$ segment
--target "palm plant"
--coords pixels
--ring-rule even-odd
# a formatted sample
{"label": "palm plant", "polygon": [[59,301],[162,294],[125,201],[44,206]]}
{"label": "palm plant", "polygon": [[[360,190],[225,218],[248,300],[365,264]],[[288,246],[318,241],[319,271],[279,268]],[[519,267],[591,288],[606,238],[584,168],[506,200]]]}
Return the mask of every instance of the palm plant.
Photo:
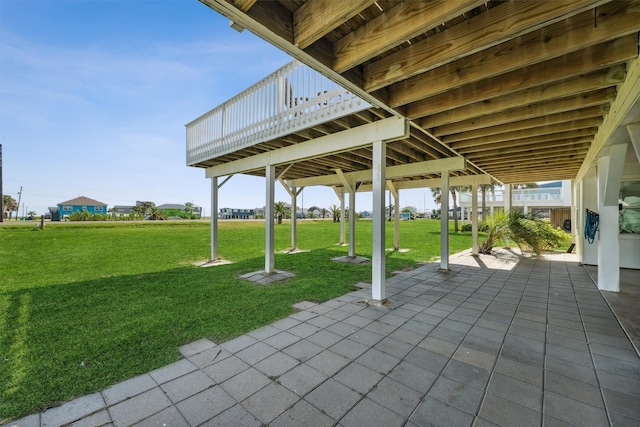
{"label": "palm plant", "polygon": [[332,216],[333,220],[333,222],[339,222],[340,213],[341,213],[340,207],[334,204],[329,207],[329,212]]}
{"label": "palm plant", "polygon": [[286,204],[287,203],[281,202],[283,201],[279,201],[274,204],[274,210],[278,224],[282,224],[283,217],[288,214],[289,210]]}

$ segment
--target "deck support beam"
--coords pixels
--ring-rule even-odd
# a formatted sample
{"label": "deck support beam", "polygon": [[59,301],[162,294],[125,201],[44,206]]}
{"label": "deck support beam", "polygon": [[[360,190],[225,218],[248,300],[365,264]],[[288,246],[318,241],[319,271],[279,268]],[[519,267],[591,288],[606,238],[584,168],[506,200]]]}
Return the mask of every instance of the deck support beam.
{"label": "deck support beam", "polygon": [[297,248],[297,197],[302,191],[304,187],[299,188],[293,187],[290,188],[283,179],[279,176],[278,180],[285,189],[291,198],[291,246],[290,250],[292,251]]}
{"label": "deck support beam", "polygon": [[265,246],[265,272],[269,274],[274,272],[274,204],[275,182],[275,165],[267,165],[265,169],[266,185],[265,216],[265,227],[266,231]]}
{"label": "deck support beam", "polygon": [[393,196],[394,198],[394,250],[400,250],[399,234],[400,214],[400,202],[399,191],[396,187],[392,181],[387,180],[387,187]]}
{"label": "deck support beam", "polygon": [[218,192],[218,177],[211,177],[211,221],[210,219],[211,226],[211,261],[216,261],[218,258]]}
{"label": "deck support beam", "polygon": [[386,274],[385,269],[385,189],[386,178],[385,176],[386,168],[386,143],[382,140],[373,142],[373,233],[372,272],[372,300],[382,302],[386,299],[385,278]]}
{"label": "deck support beam", "polygon": [[336,185],[332,186],[334,191],[339,199],[340,203],[340,239],[339,244],[344,246],[345,242],[345,215],[344,211],[345,209],[344,190],[341,186],[339,189]]}
{"label": "deck support beam", "polygon": [[[505,215],[509,215],[512,211],[512,184],[505,184],[504,189],[504,211]],[[510,240],[506,237],[504,244],[506,249],[510,249]]]}
{"label": "deck support beam", "polygon": [[449,270],[449,171],[442,171],[441,182],[441,256],[440,270],[447,271]]}
{"label": "deck support beam", "polygon": [[471,209],[472,239],[472,255],[479,255],[478,240],[478,191],[478,185],[474,183],[471,186],[471,190],[472,204]]}
{"label": "deck support beam", "polygon": [[355,247],[356,243],[355,230],[355,211],[356,197],[355,184],[349,193],[349,247],[348,256],[355,257]]}

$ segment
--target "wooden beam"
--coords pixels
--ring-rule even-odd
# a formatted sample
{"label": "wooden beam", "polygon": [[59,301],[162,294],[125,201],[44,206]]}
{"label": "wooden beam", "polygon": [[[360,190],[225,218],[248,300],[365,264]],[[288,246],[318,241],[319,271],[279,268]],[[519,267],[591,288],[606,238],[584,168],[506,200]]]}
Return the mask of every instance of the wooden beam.
{"label": "wooden beam", "polygon": [[[410,117],[432,116],[419,121],[422,128],[431,128],[433,123],[444,124],[466,120],[476,117],[522,107],[532,103],[550,101],[559,98],[573,96],[614,86],[624,80],[625,74],[624,66],[614,66],[613,68],[555,83],[489,99],[467,104],[458,99],[452,100],[442,100],[446,105],[440,105],[440,109],[436,109],[430,105],[423,104],[409,113]],[[441,113],[442,109],[456,109],[450,113]],[[447,122],[443,123],[446,117]]]}
{"label": "wooden beam", "polygon": [[[464,158],[460,157],[454,157],[394,166],[388,166],[385,173],[388,179],[400,178],[408,176],[423,176],[430,173],[439,173],[444,170],[462,170],[466,168],[466,162]],[[362,170],[345,174],[342,178],[335,174],[323,176],[306,178],[287,181],[288,185],[295,186],[311,186],[320,185],[331,186],[335,185],[339,186],[343,184],[344,180],[348,182],[367,182],[371,181],[373,170]]]}
{"label": "wooden beam", "polygon": [[577,131],[587,128],[597,128],[602,122],[601,117],[592,117],[584,119],[533,128],[495,134],[466,140],[463,142],[474,145],[484,145],[494,143],[503,143],[510,144],[520,139],[539,138],[545,135],[553,135],[564,132]]}
{"label": "wooden beam", "polygon": [[354,16],[364,9],[374,4],[376,0],[353,0],[345,1],[323,0],[309,0],[295,10],[293,15],[294,45],[302,49],[304,49]]}
{"label": "wooden beam", "polygon": [[559,149],[551,153],[537,156],[535,157],[541,160],[531,161],[531,154],[527,155],[530,156],[522,155],[507,156],[495,158],[488,158],[479,163],[488,171],[490,170],[494,172],[499,168],[512,167],[521,168],[526,167],[530,164],[545,163],[558,161],[559,162],[574,160],[580,163],[583,160],[588,148],[586,147],[581,149],[571,148],[565,152]]}
{"label": "wooden beam", "polygon": [[[504,140],[504,136],[496,136],[499,135],[504,135],[509,139],[514,132],[522,132],[529,131],[536,134],[546,134],[577,129],[586,123],[581,121],[587,119],[598,119],[596,123],[588,126],[597,126],[601,123],[603,114],[603,109],[599,106],[584,109],[571,111],[523,120],[501,125],[447,135],[440,137],[442,141],[449,144],[453,142],[483,138],[493,139],[495,136],[495,141]],[[551,126],[558,126],[556,129]]]}
{"label": "wooden beam", "polygon": [[615,139],[628,138],[628,134],[626,130],[620,127],[630,123],[624,123],[628,119],[627,115],[640,101],[640,57],[629,63],[626,81],[618,88],[619,95],[612,104],[610,112],[605,119],[596,136],[589,152],[576,177],[578,181],[586,174],[606,143],[616,142]]}
{"label": "wooden beam", "polygon": [[577,159],[560,159],[540,160],[535,162],[518,164],[497,166],[489,169],[492,173],[499,174],[504,172],[517,171],[521,171],[529,169],[534,169],[561,166],[568,168],[579,168],[582,159]]}
{"label": "wooden beam", "polygon": [[450,134],[506,124],[521,121],[527,119],[568,112],[596,106],[601,110],[602,117],[609,112],[609,103],[615,98],[616,92],[616,88],[609,88],[585,94],[581,94],[576,96],[532,104],[504,112],[496,113],[446,125],[436,127],[431,129],[431,133],[439,137]]}
{"label": "wooden beam", "polygon": [[[591,141],[596,133],[598,128],[582,128],[582,129],[546,135],[536,135],[510,142],[509,145],[515,147],[539,143],[548,142],[567,141],[571,140],[578,141]],[[473,144],[470,140],[452,143],[452,148],[461,153],[474,153],[501,147],[505,146],[505,142],[498,142],[488,141],[482,144],[477,141]]]}
{"label": "wooden beam", "polygon": [[432,2],[416,1],[410,1],[402,2],[346,35],[334,43],[334,70],[341,73],[417,36],[482,4],[484,0],[461,0],[457,1],[443,0],[430,1]]}
{"label": "wooden beam", "polygon": [[523,153],[529,150],[534,150],[553,149],[562,146],[570,146],[576,148],[581,148],[588,147],[589,143],[587,142],[577,142],[560,140],[558,141],[546,142],[525,146],[515,147],[509,144],[504,144],[502,148],[477,152],[469,153],[469,157],[472,161],[476,162],[483,158],[499,157],[514,153]]}
{"label": "wooden beam", "polygon": [[[206,172],[208,177],[227,175],[234,173],[241,173],[262,168],[267,165],[277,165],[305,160],[342,152],[355,148],[367,145],[376,140],[393,140],[408,136],[408,124],[406,120],[393,117],[365,125],[286,147],[233,161],[208,168]],[[297,188],[305,185],[296,185]]]}
{"label": "wooden beam", "polygon": [[595,0],[578,0],[570,2],[509,1],[432,36],[365,66],[364,73],[365,77],[364,89],[370,92],[427,71],[455,60],[494,46],[513,38],[570,17],[585,10],[590,9],[605,1]]}
{"label": "wooden beam", "polygon": [[532,155],[528,152],[517,153],[509,154],[502,156],[482,159],[477,161],[477,164],[482,166],[485,169],[490,168],[494,168],[505,165],[509,166],[521,162],[525,164],[534,163],[539,160],[541,161],[545,161],[553,159],[580,158],[582,161],[588,150],[586,144],[584,148],[575,148],[570,146],[563,150],[564,147],[559,147],[551,151],[545,150],[542,156],[532,160]]}
{"label": "wooden beam", "polygon": [[233,0],[233,4],[239,9],[244,12],[246,12],[255,4],[257,0]]}
{"label": "wooden beam", "polygon": [[[640,19],[640,10],[631,2],[612,2],[597,8],[595,11],[588,11],[523,36],[513,39],[494,47],[399,82],[389,87],[388,102],[393,108],[448,91],[451,87],[456,87],[479,81],[538,63],[562,57],[576,51],[580,51],[587,55],[617,55],[628,49],[634,49],[627,44],[633,43]],[[595,48],[592,53],[590,46],[602,44],[606,44],[606,48]],[[583,59],[577,61],[582,64]]]}
{"label": "wooden beam", "polygon": [[467,86],[411,104],[407,108],[408,117],[415,118],[424,117],[444,111],[483,103],[483,105],[499,105],[503,109],[508,109],[525,105],[533,101],[538,102],[555,98],[574,95],[613,86],[623,81],[625,76],[625,65],[616,65],[609,68],[540,85],[517,91],[508,90],[496,92],[489,86],[481,85],[482,87]]}

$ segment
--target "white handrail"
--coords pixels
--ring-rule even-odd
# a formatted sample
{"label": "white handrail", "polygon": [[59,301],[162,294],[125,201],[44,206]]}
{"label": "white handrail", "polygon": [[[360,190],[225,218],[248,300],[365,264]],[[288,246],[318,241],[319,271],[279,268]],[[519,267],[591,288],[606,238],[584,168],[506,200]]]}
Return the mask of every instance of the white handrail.
{"label": "white handrail", "polygon": [[304,64],[294,60],[254,85],[186,125],[187,165],[192,165],[270,140],[371,107],[371,105]]}

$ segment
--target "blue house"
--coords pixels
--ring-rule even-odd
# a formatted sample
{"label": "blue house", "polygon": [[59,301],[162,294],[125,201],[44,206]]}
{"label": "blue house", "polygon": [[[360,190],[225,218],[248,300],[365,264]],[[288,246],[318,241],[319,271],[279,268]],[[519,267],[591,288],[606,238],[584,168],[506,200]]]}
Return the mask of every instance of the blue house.
{"label": "blue house", "polygon": [[63,219],[66,215],[70,215],[75,212],[80,211],[85,211],[91,214],[107,214],[107,205],[91,198],[81,196],[64,202],[58,203],[58,207],[59,219]]}

